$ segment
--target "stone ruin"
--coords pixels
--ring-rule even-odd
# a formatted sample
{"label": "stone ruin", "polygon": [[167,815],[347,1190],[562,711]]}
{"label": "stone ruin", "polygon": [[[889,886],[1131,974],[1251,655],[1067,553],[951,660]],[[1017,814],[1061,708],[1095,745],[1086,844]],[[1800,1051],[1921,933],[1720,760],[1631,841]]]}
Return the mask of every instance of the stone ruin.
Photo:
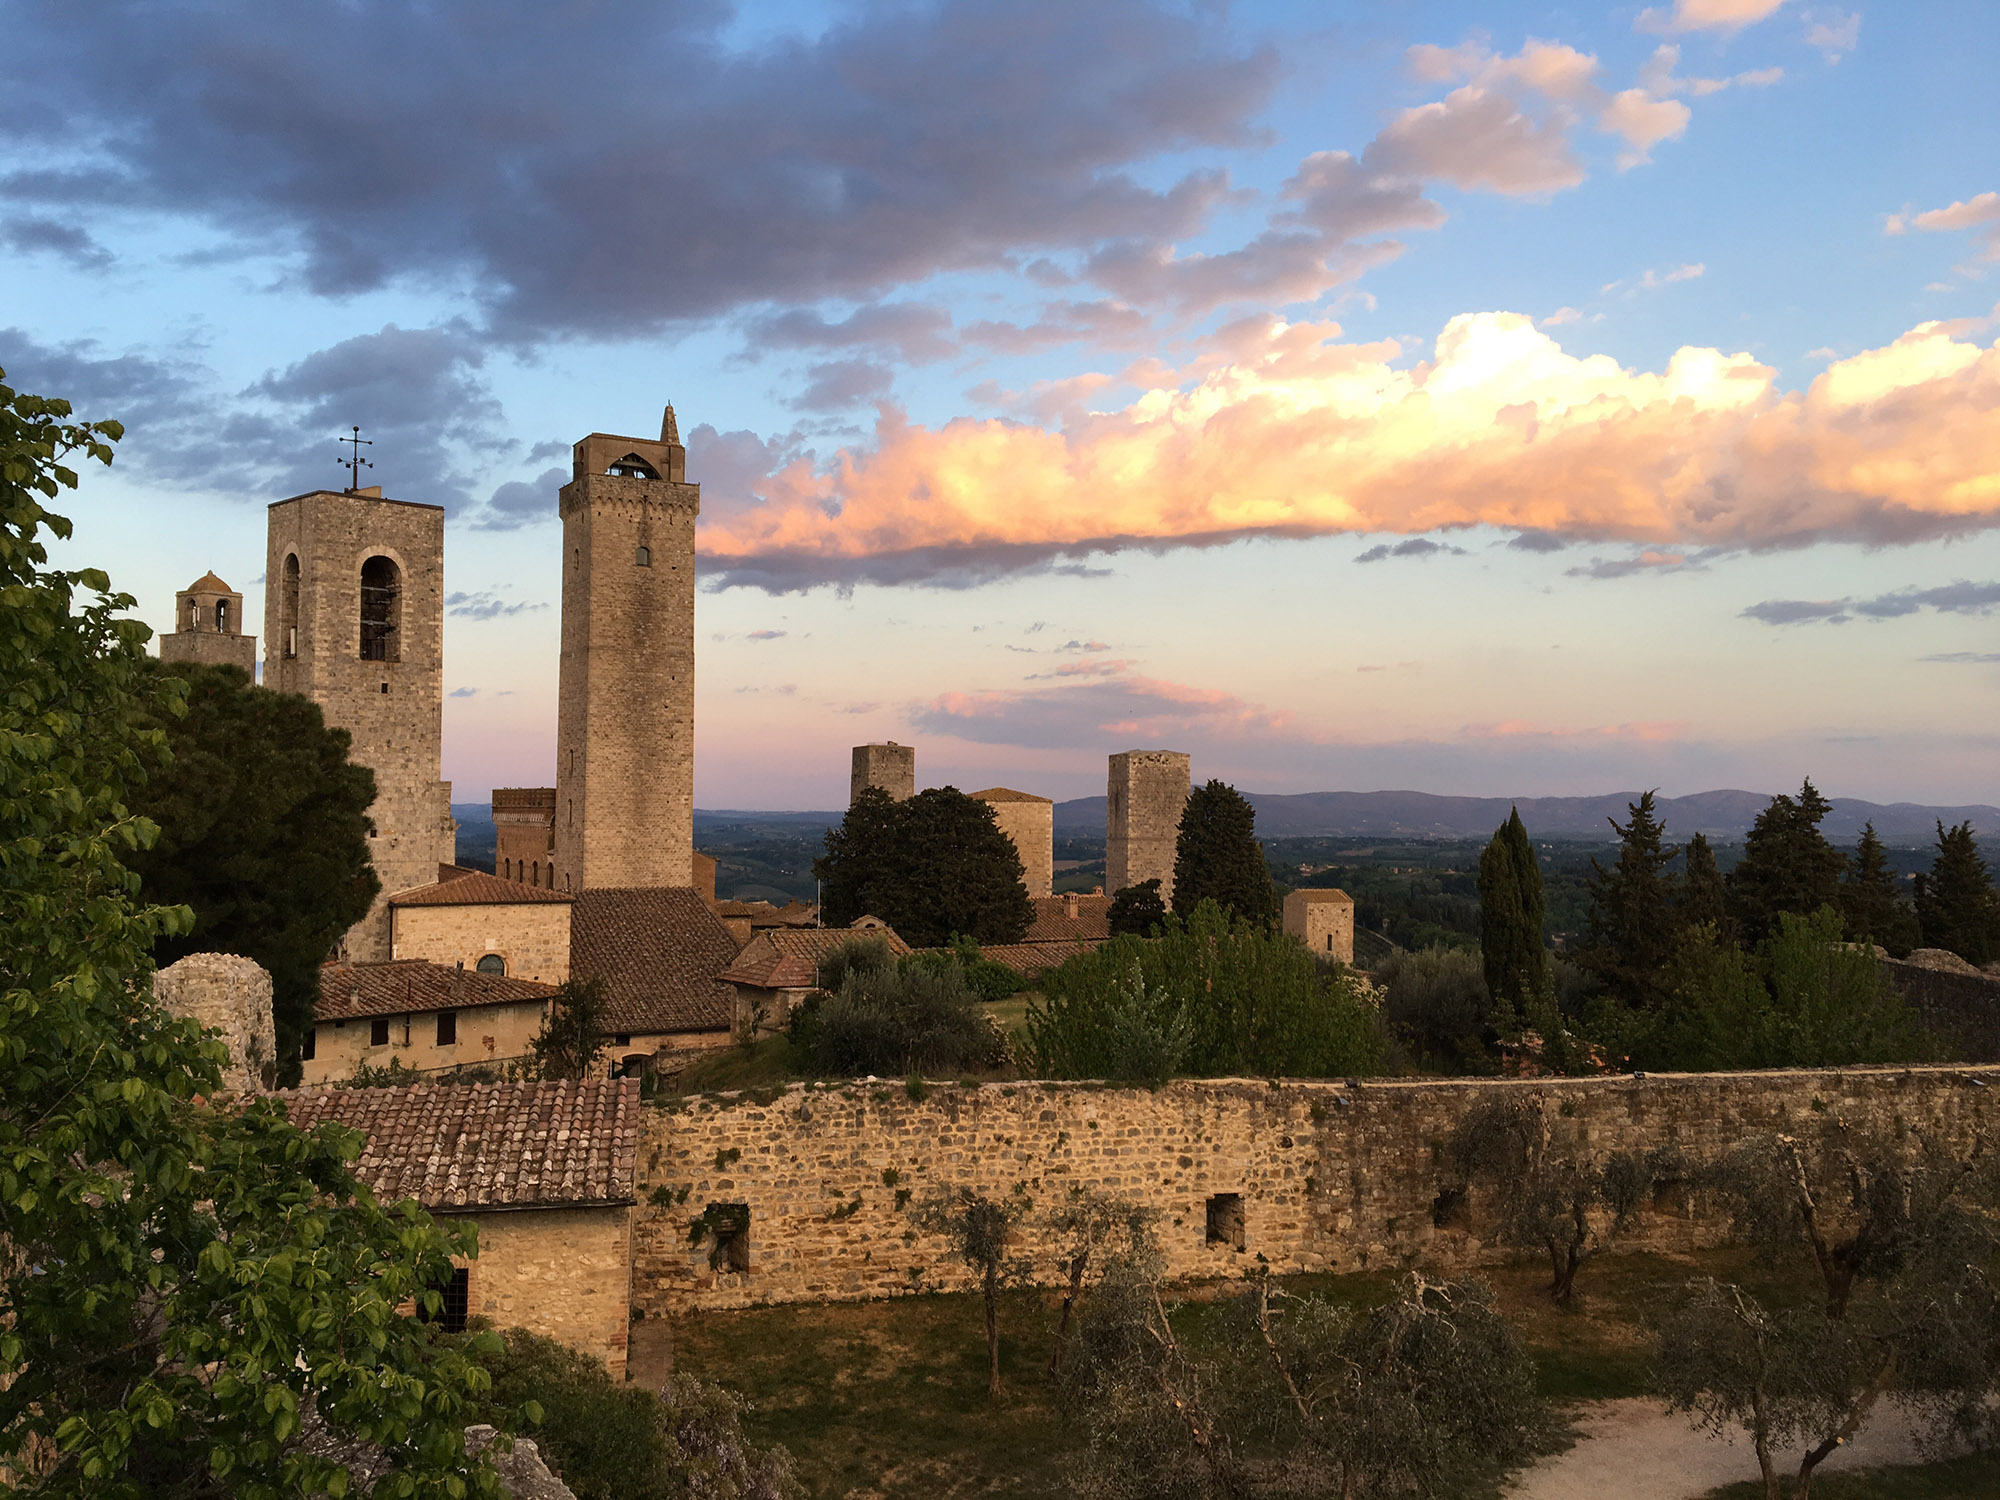
{"label": "stone ruin", "polygon": [[230,1056],[223,1072],[224,1087],[239,1092],[270,1090],[276,1085],[277,1054],[270,975],[252,959],[235,955],[207,953],[190,955],[154,974],[154,997],[168,1012],[219,1032]]}

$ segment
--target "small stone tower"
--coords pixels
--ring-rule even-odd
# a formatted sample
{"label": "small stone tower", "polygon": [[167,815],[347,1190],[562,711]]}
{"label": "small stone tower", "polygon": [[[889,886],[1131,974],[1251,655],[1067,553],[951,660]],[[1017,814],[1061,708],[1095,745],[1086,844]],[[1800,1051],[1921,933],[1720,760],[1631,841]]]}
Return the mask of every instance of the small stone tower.
{"label": "small stone tower", "polygon": [[160,636],[159,651],[161,661],[239,666],[255,678],[256,636],[244,633],[243,598],[211,571],[177,594],[174,632]]}
{"label": "small stone tower", "polygon": [[443,508],[385,499],[372,488],[346,492],[317,491],[272,504],[268,512],[264,686],[308,697],[321,706],[326,722],[351,734],[350,759],[373,770],[378,795],[367,813],[374,826],[369,850],[382,890],[369,914],[342,940],[342,955],[353,961],[385,961],[392,957],[387,896],[435,880],[438,865],[454,860],[456,827],[450,812],[450,784],[441,778],[443,567]]}
{"label": "small stone tower", "polygon": [[1025,887],[1030,898],[1052,895],[1053,861],[1053,803],[1050,799],[1006,788],[995,787],[973,793],[973,797],[988,804],[992,808],[997,826],[1014,843],[1023,867]]}
{"label": "small stone tower", "polygon": [[850,805],[866,787],[875,786],[887,791],[894,801],[909,800],[915,794],[915,747],[889,742],[854,747],[852,754]]}
{"label": "small stone tower", "polygon": [[695,533],[700,487],[685,480],[685,452],[669,405],[658,442],[594,433],[573,445],[573,479],[559,492],[564,548],[554,851],[558,878],[572,891],[612,887],[690,887],[693,882],[692,832],[694,695]]}
{"label": "small stone tower", "polygon": [[495,788],[491,795],[491,810],[496,829],[496,852],[495,871],[500,877],[539,887],[559,888],[554,862],[554,829],[557,788]]}
{"label": "small stone tower", "polygon": [[1354,961],[1355,911],[1353,899],[1344,891],[1334,888],[1293,889],[1283,902],[1283,931],[1301,941],[1313,953],[1351,966]]}
{"label": "small stone tower", "polygon": [[1191,789],[1191,756],[1182,752],[1134,750],[1110,756],[1107,791],[1106,888],[1108,895],[1158,877],[1162,900],[1171,901],[1179,823]]}

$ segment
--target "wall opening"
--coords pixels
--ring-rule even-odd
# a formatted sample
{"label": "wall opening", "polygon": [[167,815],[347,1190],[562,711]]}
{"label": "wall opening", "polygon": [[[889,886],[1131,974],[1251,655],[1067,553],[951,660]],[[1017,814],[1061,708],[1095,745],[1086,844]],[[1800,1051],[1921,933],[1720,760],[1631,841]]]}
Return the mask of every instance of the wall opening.
{"label": "wall opening", "polygon": [[1206,1206],[1206,1230],[1205,1241],[1208,1245],[1221,1246],[1240,1251],[1245,1248],[1245,1217],[1242,1196],[1234,1192],[1209,1196]]}
{"label": "wall opening", "polygon": [[316,1027],[307,1027],[304,1032],[301,1044],[301,1061],[314,1061],[316,1053]]}
{"label": "wall opening", "polygon": [[1466,1189],[1459,1186],[1450,1186],[1443,1189],[1436,1195],[1431,1206],[1431,1216],[1434,1227],[1439,1228],[1464,1227],[1468,1219],[1468,1201]]}
{"label": "wall opening", "polygon": [[455,1011],[441,1011],[436,1014],[436,1024],[435,1045],[439,1047],[455,1046],[457,1041],[457,1016]]}
{"label": "wall opening", "polygon": [[660,477],[656,469],[642,457],[634,452],[629,454],[608,466],[606,470],[607,475],[618,477],[633,477],[656,480]]}
{"label": "wall opening", "polygon": [[710,1267],[718,1272],[740,1274],[750,1271],[749,1239],[751,1210],[745,1203],[712,1203],[707,1206],[700,1220],[712,1242],[709,1254]]}
{"label": "wall opening", "polygon": [[649,547],[643,545],[636,547],[635,560],[635,565],[644,568],[649,568],[651,564],[651,555]]}
{"label": "wall opening", "polygon": [[448,1280],[438,1284],[436,1289],[440,1295],[440,1305],[435,1313],[426,1312],[422,1314],[423,1321],[434,1323],[447,1333],[461,1333],[466,1330],[469,1317],[469,1268],[454,1268]]}
{"label": "wall opening", "polygon": [[389,1044],[389,1017],[377,1017],[371,1019],[370,1046],[385,1046]]}
{"label": "wall opening", "polygon": [[476,963],[476,971],[483,974],[498,975],[506,975],[506,962],[503,956],[496,953],[488,953],[481,957]]}
{"label": "wall opening", "polygon": [[300,563],[296,553],[288,553],[283,563],[280,590],[280,629],[283,657],[294,658],[298,655],[298,623],[300,580]]}
{"label": "wall opening", "polygon": [[230,633],[229,604],[228,600],[218,600],[215,606],[216,631],[224,635]]}
{"label": "wall opening", "polygon": [[375,661],[400,660],[399,640],[401,594],[400,571],[393,559],[379,555],[367,559],[362,566],[360,588],[360,617],[361,659]]}

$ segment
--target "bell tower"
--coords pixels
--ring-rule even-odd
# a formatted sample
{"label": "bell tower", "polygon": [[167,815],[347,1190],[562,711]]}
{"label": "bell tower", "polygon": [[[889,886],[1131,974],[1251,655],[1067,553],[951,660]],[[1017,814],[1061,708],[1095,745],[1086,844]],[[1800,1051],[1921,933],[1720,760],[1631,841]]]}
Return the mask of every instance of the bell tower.
{"label": "bell tower", "polygon": [[573,479],[559,492],[563,535],[562,625],[558,716],[555,863],[558,879],[571,891],[616,887],[691,887],[693,882],[694,551],[700,487],[685,480],[685,452],[669,405],[658,442],[594,433],[573,445]]}

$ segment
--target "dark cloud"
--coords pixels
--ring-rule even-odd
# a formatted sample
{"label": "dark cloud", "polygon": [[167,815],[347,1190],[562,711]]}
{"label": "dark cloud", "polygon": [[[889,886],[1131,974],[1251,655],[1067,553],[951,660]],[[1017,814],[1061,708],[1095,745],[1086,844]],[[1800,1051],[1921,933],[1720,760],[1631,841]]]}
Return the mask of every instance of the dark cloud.
{"label": "dark cloud", "polygon": [[450,690],[448,696],[452,698],[469,698],[475,696],[478,692],[477,687],[460,687]]}
{"label": "dark cloud", "polygon": [[1280,199],[1290,205],[1273,216],[1273,224],[1307,226],[1333,241],[1345,241],[1399,229],[1439,227],[1447,216],[1441,207],[1424,197],[1418,181],[1369,171],[1345,151],[1325,151],[1308,156],[1280,191]]}
{"label": "dark cloud", "polygon": [[0,225],[0,244],[19,253],[52,253],[85,270],[103,270],[113,262],[113,256],[84,229],[75,224],[30,214],[13,218]]}
{"label": "dark cloud", "polygon": [[1012,691],[948,694],[908,711],[909,722],[922,732],[952,736],[977,743],[1051,749],[1101,745],[1114,740],[1154,740],[1167,736],[1242,739],[1284,730],[1285,720],[1230,694],[1135,676],[1113,675],[1056,687]]}
{"label": "dark cloud", "polygon": [[952,335],[952,318],[944,309],[923,304],[897,303],[864,305],[838,321],[828,321],[820,312],[796,308],[754,322],[749,330],[753,345],[762,349],[835,349],[864,348],[891,351],[908,364],[928,363],[952,357],[960,348]]}
{"label": "dark cloud", "polygon": [[1939,653],[1925,656],[1920,660],[1933,663],[1994,665],[2000,663],[2000,652],[1961,652]]}
{"label": "dark cloud", "polygon": [[1745,608],[1741,613],[1742,617],[1756,620],[1771,625],[1783,625],[1808,622],[1843,623],[1850,619],[1850,601],[1767,600]]}
{"label": "dark cloud", "polygon": [[550,607],[544,602],[506,601],[493,591],[448,592],[444,601],[446,615],[462,618],[484,620],[546,610]]}
{"label": "dark cloud", "polygon": [[323,295],[346,295],[401,281],[467,285],[503,335],[624,337],[758,303],[856,299],[943,271],[1009,265],[1015,255],[1193,232],[1216,195],[1201,175],[1152,187],[1136,170],[1188,148],[1246,145],[1279,73],[1275,52],[1234,47],[1221,15],[1135,0],[955,0],[844,13],[815,35],[732,49],[733,8],[711,0],[556,7],[520,0],[470,8],[356,0],[305,0],[283,6],[221,0],[212,5],[17,9],[8,17],[9,83],[0,132],[22,159],[62,161],[0,179],[0,195],[36,214],[76,214],[103,204],[187,216],[266,253],[297,253],[304,284]]}
{"label": "dark cloud", "polygon": [[1047,303],[1034,323],[1024,325],[1005,321],[981,321],[967,325],[962,332],[966,341],[1003,355],[1022,355],[1078,341],[1112,347],[1134,345],[1150,330],[1150,320],[1143,312],[1113,299]]}
{"label": "dark cloud", "polygon": [[1766,600],[1741,610],[1741,616],[1775,626],[1812,622],[1843,623],[1856,615],[1872,619],[1893,619],[1915,614],[1927,608],[1946,614],[1987,614],[2000,605],[2000,582],[1974,582],[1960,580],[1927,589],[1904,589],[1861,600],[1846,598],[1834,601]]}
{"label": "dark cloud", "polygon": [[1571,540],[1545,531],[1527,530],[1514,535],[1504,545],[1513,550],[1542,554],[1553,553],[1564,549],[1571,544]]}
{"label": "dark cloud", "polygon": [[1692,563],[1686,554],[1648,548],[1630,557],[1611,559],[1594,558],[1589,563],[1565,569],[1566,576],[1597,580],[1616,580],[1647,573],[1676,572],[1692,566],[1699,567],[1699,561]]}
{"label": "dark cloud", "polygon": [[1380,544],[1361,553],[1354,559],[1358,563],[1371,563],[1393,558],[1423,558],[1438,555],[1466,555],[1465,550],[1455,545],[1439,543],[1420,536],[1395,544]]}
{"label": "dark cloud", "polygon": [[895,375],[889,367],[872,359],[855,358],[825,362],[811,366],[807,371],[808,383],[788,404],[798,410],[824,412],[844,410],[885,397],[893,387]]}
{"label": "dark cloud", "polygon": [[506,529],[556,519],[558,510],[558,490],[573,477],[570,467],[552,467],[542,472],[532,481],[513,481],[500,485],[490,495],[481,514],[479,524],[488,529]]}

